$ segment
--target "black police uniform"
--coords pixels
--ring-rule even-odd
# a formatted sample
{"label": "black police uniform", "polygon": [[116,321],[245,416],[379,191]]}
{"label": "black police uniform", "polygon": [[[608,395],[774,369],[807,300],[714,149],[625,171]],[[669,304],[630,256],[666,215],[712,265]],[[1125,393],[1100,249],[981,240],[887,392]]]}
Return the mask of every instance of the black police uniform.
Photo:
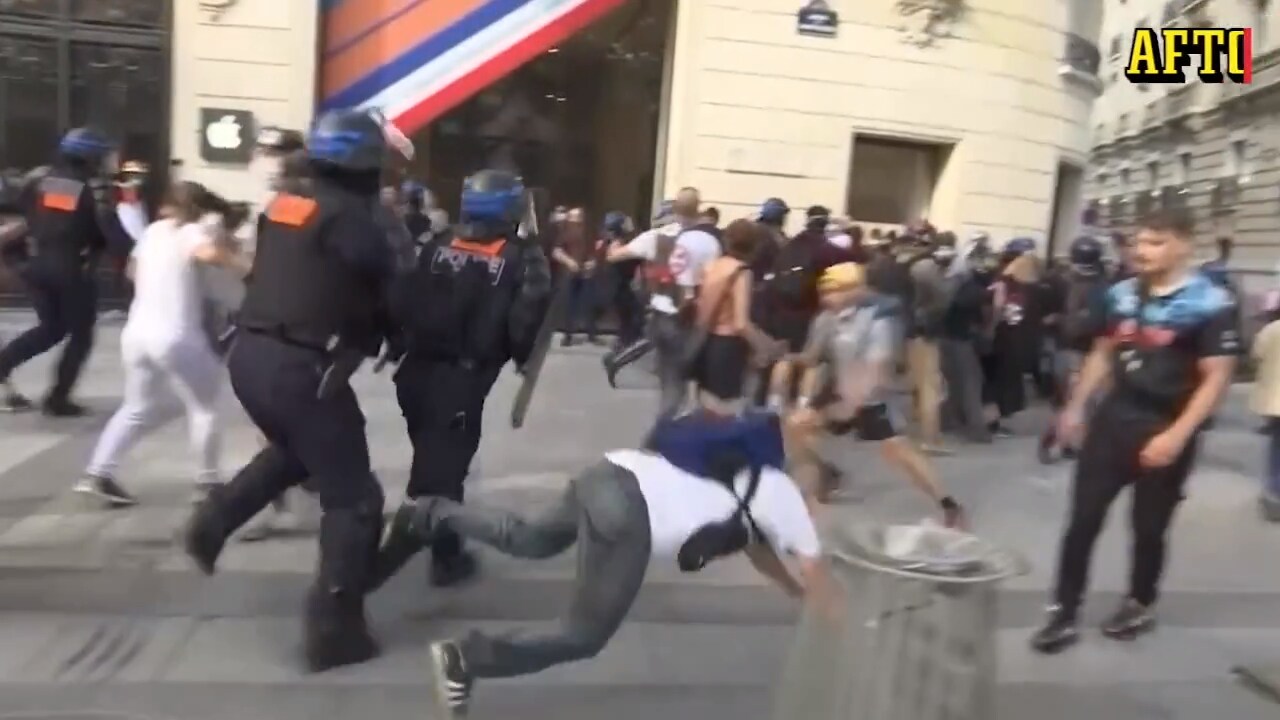
{"label": "black police uniform", "polygon": [[[422,248],[415,271],[401,280],[394,294],[395,315],[405,337],[406,353],[395,376],[398,400],[415,450],[406,497],[441,496],[461,502],[465,478],[480,441],[484,402],[503,366],[512,359],[521,367],[529,356],[550,296],[550,269],[545,255],[535,240],[520,239],[510,223],[463,223],[450,235],[435,237]],[[458,535],[450,533],[432,543],[432,582],[438,586],[458,582],[474,572],[474,559],[463,551]],[[421,548],[419,541],[393,529],[378,558],[375,586],[385,582]]]}
{"label": "black police uniform", "polygon": [[[233,388],[244,408],[269,443],[232,481],[214,491],[196,511],[186,533],[187,550],[205,572],[211,572],[226,538],[286,490],[304,481],[318,496],[322,509],[319,575],[308,596],[306,611],[306,655],[312,671],[367,660],[378,653],[366,626],[363,609],[364,587],[381,532],[383,492],[371,469],[364,416],[346,379],[363,358],[376,355],[383,341],[385,296],[393,265],[389,248],[371,214],[377,190],[377,170],[361,166],[359,174],[318,162],[312,183],[302,194],[277,194],[261,218],[253,271],[238,318],[240,331],[228,361]],[[336,134],[351,143],[343,128],[373,144],[381,131],[361,112],[338,116]]]}
{"label": "black police uniform", "polygon": [[97,312],[97,293],[95,279],[98,257],[108,248],[108,239],[103,229],[106,209],[95,195],[96,169],[90,162],[65,155],[49,174],[26,188],[20,203],[32,242],[32,253],[26,262],[23,275],[38,321],[36,326],[15,338],[0,351],[0,381],[7,380],[14,369],[66,340],[66,344],[56,368],[54,382],[45,400],[44,410],[51,415],[77,415],[84,411],[69,401],[70,393],[92,349]]}

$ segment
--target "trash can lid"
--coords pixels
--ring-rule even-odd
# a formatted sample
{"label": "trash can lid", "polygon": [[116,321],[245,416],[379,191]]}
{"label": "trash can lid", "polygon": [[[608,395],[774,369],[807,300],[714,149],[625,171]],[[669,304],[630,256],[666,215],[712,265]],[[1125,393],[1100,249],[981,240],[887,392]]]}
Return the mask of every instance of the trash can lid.
{"label": "trash can lid", "polygon": [[931,524],[903,525],[883,525],[866,523],[846,525],[829,540],[832,558],[876,571],[942,582],[971,583],[991,582],[1027,572],[1027,563],[1017,554],[988,542],[972,534]]}

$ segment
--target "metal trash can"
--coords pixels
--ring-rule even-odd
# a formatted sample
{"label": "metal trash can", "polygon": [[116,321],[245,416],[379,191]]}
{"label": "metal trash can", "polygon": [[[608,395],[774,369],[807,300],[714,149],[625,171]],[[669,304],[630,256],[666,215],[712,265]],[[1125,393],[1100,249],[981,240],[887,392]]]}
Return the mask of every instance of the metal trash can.
{"label": "metal trash can", "polygon": [[998,586],[1003,579],[1028,571],[1024,559],[969,534],[938,527],[861,525],[844,528],[827,542],[832,581],[828,602],[807,602],[777,693],[774,720],[993,720],[996,664],[995,636]]}

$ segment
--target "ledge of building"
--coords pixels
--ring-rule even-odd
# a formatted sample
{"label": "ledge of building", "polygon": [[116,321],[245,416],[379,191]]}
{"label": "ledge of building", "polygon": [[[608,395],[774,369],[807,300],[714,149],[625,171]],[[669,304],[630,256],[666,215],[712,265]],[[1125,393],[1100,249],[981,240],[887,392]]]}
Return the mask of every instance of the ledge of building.
{"label": "ledge of building", "polygon": [[1088,89],[1096,96],[1101,94],[1104,88],[1103,82],[1096,74],[1083,71],[1069,64],[1063,64],[1059,65],[1057,73],[1060,77],[1072,83]]}

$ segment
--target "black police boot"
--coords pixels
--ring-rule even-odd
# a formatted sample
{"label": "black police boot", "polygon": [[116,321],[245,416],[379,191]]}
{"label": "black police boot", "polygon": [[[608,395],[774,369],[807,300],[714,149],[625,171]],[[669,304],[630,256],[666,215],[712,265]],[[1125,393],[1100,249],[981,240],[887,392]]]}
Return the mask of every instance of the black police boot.
{"label": "black police boot", "polygon": [[364,662],[380,655],[379,647],[369,630],[364,610],[364,599],[372,568],[382,525],[380,514],[347,509],[326,511],[322,517],[320,532],[320,564],[318,576],[308,594],[305,612],[305,653],[308,666],[312,672],[320,672],[337,667]]}
{"label": "black police boot", "polygon": [[82,417],[88,414],[88,409],[64,397],[55,395],[51,395],[42,402],[41,410],[46,417],[69,418]]}
{"label": "black police boot", "polygon": [[228,538],[270,504],[280,498],[287,489],[297,484],[302,479],[295,474],[300,471],[277,449],[269,446],[263,449],[228,482],[210,487],[207,495],[196,506],[184,532],[184,548],[201,570],[207,574],[214,572],[217,559]]}
{"label": "black police boot", "polygon": [[372,592],[378,589],[400,571],[408,561],[426,547],[428,543],[414,527],[415,504],[405,503],[398,508],[390,520],[373,564],[367,591]]}
{"label": "black police boot", "polygon": [[184,530],[184,549],[202,572],[207,575],[213,574],[216,568],[216,563],[229,535],[228,525],[226,521],[226,486],[218,486],[211,489],[208,495],[197,505]]}

